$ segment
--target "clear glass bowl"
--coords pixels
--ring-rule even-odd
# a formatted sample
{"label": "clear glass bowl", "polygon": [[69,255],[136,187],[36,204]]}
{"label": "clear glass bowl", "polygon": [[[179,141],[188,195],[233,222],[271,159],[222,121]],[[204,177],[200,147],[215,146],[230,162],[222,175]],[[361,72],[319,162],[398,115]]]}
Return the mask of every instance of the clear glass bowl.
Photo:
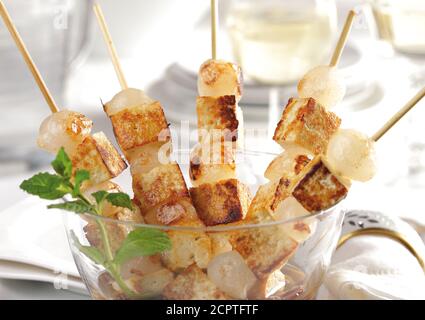
{"label": "clear glass bowl", "polygon": [[[230,226],[222,225],[211,227],[188,227],[139,224],[86,214],[77,215],[70,213],[66,215],[65,224],[72,253],[80,274],[93,299],[160,299],[169,297],[165,292],[170,290],[166,288],[175,277],[186,277],[188,282],[193,281],[188,290],[181,298],[188,298],[195,294],[198,299],[204,298],[213,299],[220,297],[235,298],[245,297],[255,299],[314,299],[329,265],[340,235],[344,211],[340,204],[313,215],[289,219],[284,221],[274,221],[258,224]],[[96,263],[86,255],[88,246],[101,246],[102,233],[108,236],[112,253],[121,246],[127,233],[138,228],[146,228],[160,230],[172,235],[172,249],[177,251],[179,246],[184,248],[184,239],[226,239],[240,235],[251,242],[253,247],[244,252],[251,258],[245,259],[249,265],[258,263],[264,271],[276,257],[281,272],[278,277],[266,277],[253,283],[243,276],[238,276],[227,280],[226,295],[208,293],[212,290],[223,291],[223,283],[217,283],[210,268],[206,268],[204,256],[199,252],[194,257],[186,256],[186,259],[192,259],[202,267],[193,271],[193,278],[188,270],[181,275],[179,270],[171,271],[164,267],[168,253],[147,257],[136,257],[124,263],[119,270],[113,271],[119,273],[119,281],[114,280],[113,274],[100,264]],[[246,151],[239,154],[238,163],[240,179],[249,185],[254,193],[260,183],[264,183],[263,173],[266,166],[277,155],[272,153]],[[288,240],[287,229],[296,226],[309,226],[309,233],[306,240],[292,246]],[[241,292],[248,287],[241,283],[250,283],[249,290],[243,293],[229,294],[241,287]],[[184,164],[187,152],[178,151],[176,154]],[[229,250],[229,242],[218,242]],[[187,165],[183,164],[182,171],[187,173]],[[203,290],[203,294],[195,290]],[[180,254],[186,254],[180,250]]]}

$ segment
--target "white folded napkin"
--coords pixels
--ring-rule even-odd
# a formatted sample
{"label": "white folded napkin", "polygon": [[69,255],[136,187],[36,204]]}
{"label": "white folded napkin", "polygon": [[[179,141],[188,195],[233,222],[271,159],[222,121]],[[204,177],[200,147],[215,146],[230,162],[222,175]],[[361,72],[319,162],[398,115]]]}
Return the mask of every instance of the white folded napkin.
{"label": "white folded napkin", "polygon": [[324,287],[319,294],[318,299],[360,299],[364,300],[379,299],[425,299],[425,274],[418,261],[409,250],[397,241],[386,237],[369,235],[362,235],[349,240],[337,250],[333,257],[332,264],[324,281]]}
{"label": "white folded napkin", "polygon": [[0,278],[7,279],[17,279],[50,282],[54,284],[55,288],[68,289],[79,293],[87,292],[81,280],[70,251],[63,223],[63,216],[60,212],[46,209],[47,202],[38,199],[34,197],[30,197],[0,213]]}
{"label": "white folded napkin", "polygon": [[[425,274],[417,260],[407,248],[397,241],[383,236],[367,235],[362,235],[349,240],[336,251],[332,259],[332,263],[325,278],[324,283],[318,295],[318,299],[425,299]],[[425,256],[425,247],[419,236],[425,239],[425,221],[423,195],[423,190],[417,189],[409,189],[409,193],[403,188],[381,188],[380,192],[376,192],[376,186],[367,184],[352,189],[349,196],[345,202],[345,206],[352,209],[363,206],[366,202],[369,209],[384,212],[388,216],[393,218],[397,223],[404,234],[414,241],[415,247],[424,258]],[[404,222],[396,217],[403,218]]]}

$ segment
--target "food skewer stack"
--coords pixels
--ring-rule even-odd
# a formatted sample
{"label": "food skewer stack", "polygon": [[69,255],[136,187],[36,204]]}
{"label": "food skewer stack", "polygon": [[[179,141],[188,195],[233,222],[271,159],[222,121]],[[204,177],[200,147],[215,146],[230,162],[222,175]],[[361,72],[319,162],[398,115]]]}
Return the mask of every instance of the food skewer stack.
{"label": "food skewer stack", "polygon": [[[284,136],[299,142],[285,147],[285,151],[270,164],[264,175],[271,181],[260,187],[251,203],[246,217],[240,224],[257,224],[299,217],[331,207],[336,203],[347,193],[347,189],[338,179],[334,179],[322,164],[321,158],[312,159],[313,155],[323,149],[327,139],[339,126],[341,121],[338,117],[320,106],[316,106],[316,102],[312,99],[302,99],[301,103],[294,100],[289,100],[294,110],[286,109],[285,121],[281,121],[276,129],[275,140],[279,141],[280,131],[285,129]],[[218,262],[220,257],[215,258],[214,263],[223,266],[227,263],[227,270],[234,278],[242,268],[232,270],[231,265],[242,265],[235,263],[241,257],[245,264],[251,272],[251,276],[246,276],[242,282],[238,277],[238,284],[231,282],[236,287],[242,283],[246,286],[245,292],[249,298],[266,298],[280,290],[285,286],[285,277],[280,270],[295,253],[300,243],[304,242],[311,234],[315,226],[315,220],[304,219],[303,222],[287,223],[282,225],[250,229],[231,233],[229,238],[234,252],[238,253],[238,259],[234,253],[232,260],[227,256]],[[326,181],[328,188],[324,189],[317,188],[316,181],[322,183]],[[301,108],[299,115],[296,113]],[[290,134],[285,133],[290,130]]]}
{"label": "food skewer stack", "polygon": [[[184,179],[178,164],[170,159],[171,139],[167,121],[160,103],[150,98],[141,90],[126,87],[125,81],[120,81],[123,86],[122,91],[115,95],[112,100],[104,105],[104,109],[111,121],[117,141],[129,163],[133,182],[134,202],[138,205],[146,223],[151,224],[171,226],[204,227],[194,208]],[[207,266],[211,253],[211,242],[206,233],[185,231],[167,231],[172,243],[172,249],[158,257],[154,271],[155,275],[148,272],[153,268],[138,267],[137,272],[150,277],[158,275],[160,281],[155,282],[155,291],[159,294],[173,277],[173,272],[179,272],[189,267],[200,270]],[[113,53],[112,41],[99,5],[95,5],[94,9],[100,26],[110,50]],[[125,79],[120,67],[114,67],[120,79]],[[114,64],[119,63],[115,52],[111,57]],[[163,277],[166,272],[168,277]]]}
{"label": "food skewer stack", "polygon": [[243,116],[242,111],[238,104],[241,98],[242,90],[242,73],[240,67],[230,62],[216,59],[217,44],[216,46],[217,1],[211,1],[212,58],[203,63],[200,68],[198,78],[198,96],[196,102],[196,108],[198,119],[198,134],[199,142],[192,151],[191,155],[189,172],[193,187],[190,191],[193,202],[199,216],[207,226],[237,222],[245,218],[251,199],[249,188],[238,180],[236,174],[236,148],[242,144],[243,122]]}

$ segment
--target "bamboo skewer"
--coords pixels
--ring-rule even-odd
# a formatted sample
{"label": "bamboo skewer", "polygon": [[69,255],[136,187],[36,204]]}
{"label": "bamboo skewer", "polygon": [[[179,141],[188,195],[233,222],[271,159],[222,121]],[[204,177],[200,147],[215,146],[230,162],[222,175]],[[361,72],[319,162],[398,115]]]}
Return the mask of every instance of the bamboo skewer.
{"label": "bamboo skewer", "polygon": [[113,65],[118,79],[122,89],[127,89],[128,87],[121,65],[119,59],[117,52],[110,33],[100,5],[96,3],[93,7],[98,23],[102,33],[110,55],[111,60]]}
{"label": "bamboo skewer", "polygon": [[424,87],[411,99],[395,114],[371,137],[372,140],[377,141],[388,131],[409,111],[425,96],[425,87]]}
{"label": "bamboo skewer", "polygon": [[60,111],[58,107],[47,87],[41,75],[29,53],[11,18],[3,2],[0,0],[0,14],[5,24],[23,57],[23,58],[31,72],[52,113]]}
{"label": "bamboo skewer", "polygon": [[211,9],[210,7],[211,15],[211,47],[212,53],[211,51],[212,59],[216,60],[217,55],[217,36],[218,18],[218,0],[211,0]]}
{"label": "bamboo skewer", "polygon": [[356,16],[356,12],[354,10],[350,10],[348,14],[342,31],[336,46],[332,57],[329,66],[332,67],[336,67],[339,62],[341,55],[346,43],[348,36],[353,24],[354,18]]}

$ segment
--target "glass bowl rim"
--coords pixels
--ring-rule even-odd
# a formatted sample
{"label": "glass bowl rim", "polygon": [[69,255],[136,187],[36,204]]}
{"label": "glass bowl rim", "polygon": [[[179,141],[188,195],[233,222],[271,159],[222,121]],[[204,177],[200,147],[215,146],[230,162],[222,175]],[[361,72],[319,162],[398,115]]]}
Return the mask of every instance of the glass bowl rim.
{"label": "glass bowl rim", "polygon": [[[288,219],[256,223],[250,223],[239,225],[232,225],[232,223],[212,226],[197,227],[189,226],[174,226],[154,224],[136,223],[132,221],[120,220],[114,218],[96,215],[89,213],[80,213],[79,216],[84,216],[90,219],[98,219],[106,222],[129,226],[137,228],[148,228],[169,231],[180,231],[203,232],[207,232],[211,233],[218,232],[235,231],[249,229],[262,228],[295,223],[308,219],[321,218],[325,217],[332,212],[336,210],[343,210],[340,204],[345,199],[342,199],[332,206],[324,210],[296,217],[292,217]],[[262,151],[245,149],[243,150],[237,150],[237,153],[259,156],[261,155],[276,156],[282,153],[267,151]],[[190,153],[192,149],[173,149],[171,154],[177,154]],[[74,213],[65,212],[74,215],[76,214]]]}
{"label": "glass bowl rim", "polygon": [[[238,231],[250,229],[264,228],[300,222],[304,220],[319,218],[323,219],[332,214],[335,210],[344,211],[340,204],[342,200],[327,209],[309,215],[305,215],[284,220],[280,220],[256,223],[250,223],[238,225],[227,224],[223,224],[212,226],[197,227],[187,226],[175,226],[154,224],[138,223],[132,222],[134,221],[119,220],[110,217],[100,216],[89,213],[81,213],[77,216],[84,216],[91,220],[101,220],[107,223],[111,223],[128,226],[135,228],[147,228],[165,231],[176,231],[217,233],[221,232]],[[67,214],[75,216],[75,213],[68,212],[66,211]]]}

